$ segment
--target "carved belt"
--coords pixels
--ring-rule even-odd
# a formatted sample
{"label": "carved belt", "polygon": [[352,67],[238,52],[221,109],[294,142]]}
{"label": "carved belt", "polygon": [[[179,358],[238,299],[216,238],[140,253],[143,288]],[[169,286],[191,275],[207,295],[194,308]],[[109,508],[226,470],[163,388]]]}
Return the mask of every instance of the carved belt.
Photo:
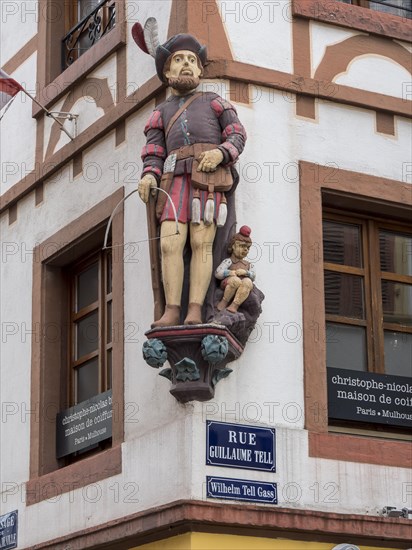
{"label": "carved belt", "polygon": [[209,143],[196,143],[196,144],[184,146],[181,147],[172,151],[171,151],[170,155],[176,155],[176,160],[181,160],[192,157],[196,158],[203,152],[215,149],[219,146],[218,145]]}

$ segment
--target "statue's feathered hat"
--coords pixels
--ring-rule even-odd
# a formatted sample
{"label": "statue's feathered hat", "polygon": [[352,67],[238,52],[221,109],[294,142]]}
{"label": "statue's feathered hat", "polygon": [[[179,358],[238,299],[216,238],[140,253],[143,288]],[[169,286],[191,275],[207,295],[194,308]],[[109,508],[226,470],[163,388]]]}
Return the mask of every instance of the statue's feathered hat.
{"label": "statue's feathered hat", "polygon": [[146,22],[143,28],[139,22],[135,23],[132,28],[132,35],[134,40],[141,50],[155,58],[156,69],[159,79],[165,82],[167,81],[163,74],[165,64],[169,57],[175,52],[185,50],[190,51],[196,54],[202,66],[205,65],[207,58],[207,47],[201,45],[196,38],[189,34],[178,34],[172,37],[160,46],[158,35],[158,26],[155,18],[149,18]]}

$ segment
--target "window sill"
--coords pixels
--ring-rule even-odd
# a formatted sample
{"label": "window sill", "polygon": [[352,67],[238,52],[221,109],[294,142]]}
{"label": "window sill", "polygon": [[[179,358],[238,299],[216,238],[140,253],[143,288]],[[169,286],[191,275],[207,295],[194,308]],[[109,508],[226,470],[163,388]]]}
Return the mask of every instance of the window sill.
{"label": "window sill", "polygon": [[[126,45],[126,22],[122,20],[109,32],[104,36],[78,59],[50,83],[42,89],[38,91],[36,98],[41,104],[47,108],[51,106],[97,66],[118,49]],[[39,106],[33,103],[32,115],[35,119],[44,112]]]}
{"label": "window sill", "polygon": [[409,442],[386,440],[383,445],[382,439],[357,436],[345,434],[309,432],[309,455],[310,457],[353,462],[406,468],[410,468],[412,464],[412,444]]}
{"label": "window sill", "polygon": [[26,485],[26,504],[29,506],[48,499],[53,499],[63,494],[86,486],[119,474],[122,472],[122,453],[120,445],[95,455],[39,477],[30,479]]}
{"label": "window sill", "polygon": [[406,19],[398,16],[372,10],[367,8],[341,3],[335,0],[292,0],[292,12],[294,17],[300,17],[341,26],[390,38],[411,42],[412,30],[412,21]]}

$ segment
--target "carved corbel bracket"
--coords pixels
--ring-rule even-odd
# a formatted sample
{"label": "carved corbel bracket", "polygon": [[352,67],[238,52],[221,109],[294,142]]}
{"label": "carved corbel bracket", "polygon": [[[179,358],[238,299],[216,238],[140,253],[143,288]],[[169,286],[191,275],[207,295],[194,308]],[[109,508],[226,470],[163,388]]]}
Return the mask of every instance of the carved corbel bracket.
{"label": "carved corbel bracket", "polygon": [[231,373],[232,369],[227,367],[228,363],[240,357],[244,348],[226,326],[213,324],[191,326],[187,325],[157,328],[145,332],[148,339],[143,346],[143,357],[148,364],[155,368],[161,368],[168,359],[171,368],[165,368],[159,374],[169,379],[173,383],[170,392],[178,401],[184,403],[192,400],[207,401],[214,397],[215,386],[217,382]]}

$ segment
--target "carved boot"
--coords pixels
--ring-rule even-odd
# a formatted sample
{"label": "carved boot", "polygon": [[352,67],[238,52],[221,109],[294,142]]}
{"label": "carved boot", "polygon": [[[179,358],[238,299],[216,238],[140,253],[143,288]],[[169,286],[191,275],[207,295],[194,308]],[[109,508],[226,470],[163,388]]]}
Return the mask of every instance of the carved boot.
{"label": "carved boot", "polygon": [[180,306],[174,305],[166,305],[165,311],[162,317],[158,320],[152,323],[151,327],[154,328],[171,326],[180,325]]}
{"label": "carved boot", "polygon": [[185,326],[186,325],[191,325],[202,324],[202,313],[201,315],[202,306],[201,304],[193,303],[189,303],[187,315],[184,321]]}

